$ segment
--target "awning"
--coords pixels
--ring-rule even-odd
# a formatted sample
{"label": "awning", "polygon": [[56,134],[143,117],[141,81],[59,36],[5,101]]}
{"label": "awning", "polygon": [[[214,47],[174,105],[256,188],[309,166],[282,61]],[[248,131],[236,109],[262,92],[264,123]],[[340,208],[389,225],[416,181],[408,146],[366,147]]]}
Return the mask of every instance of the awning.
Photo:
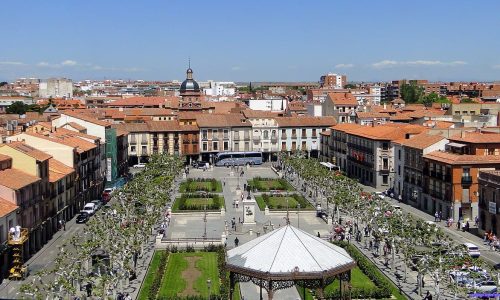
{"label": "awning", "polygon": [[467,145],[453,142],[450,143],[448,143],[447,146],[455,147],[462,148],[460,147],[464,147]]}

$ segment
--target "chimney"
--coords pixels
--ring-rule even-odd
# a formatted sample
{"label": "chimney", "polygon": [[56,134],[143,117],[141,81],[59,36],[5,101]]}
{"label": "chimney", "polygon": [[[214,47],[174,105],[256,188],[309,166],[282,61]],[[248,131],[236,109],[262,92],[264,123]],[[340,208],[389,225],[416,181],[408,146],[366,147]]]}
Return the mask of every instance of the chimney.
{"label": "chimney", "polygon": [[387,108],[387,104],[385,102],[383,108],[384,106],[384,110],[388,109]]}

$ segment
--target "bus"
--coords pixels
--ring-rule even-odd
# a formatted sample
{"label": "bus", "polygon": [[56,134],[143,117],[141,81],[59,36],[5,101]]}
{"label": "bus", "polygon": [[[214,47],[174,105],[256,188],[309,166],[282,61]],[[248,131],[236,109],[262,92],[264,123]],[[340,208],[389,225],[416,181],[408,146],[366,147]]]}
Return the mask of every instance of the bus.
{"label": "bus", "polygon": [[215,158],[216,159],[215,164],[217,166],[232,166],[253,165],[262,165],[262,152],[223,152],[217,154]]}

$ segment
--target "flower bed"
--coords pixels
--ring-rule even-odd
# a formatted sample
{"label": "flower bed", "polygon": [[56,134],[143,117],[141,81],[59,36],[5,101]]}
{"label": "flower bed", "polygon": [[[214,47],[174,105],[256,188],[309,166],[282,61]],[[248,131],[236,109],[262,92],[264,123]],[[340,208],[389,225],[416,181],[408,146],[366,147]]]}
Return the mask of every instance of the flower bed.
{"label": "flower bed", "polygon": [[189,179],[186,181],[182,182],[179,188],[180,193],[189,192],[203,191],[208,192],[215,192],[219,193],[222,192],[222,186],[221,182],[214,179],[204,179],[198,178],[200,179]]}
{"label": "flower bed", "polygon": [[186,193],[182,194],[180,198],[177,198],[172,208],[173,212],[179,211],[198,210],[204,210],[206,205],[206,210],[220,210],[223,205],[223,197],[216,194],[212,194],[208,193],[204,194],[200,193]]}
{"label": "flower bed", "polygon": [[260,210],[264,210],[267,204],[269,209],[274,210],[287,210],[287,199],[288,201],[288,209],[297,209],[299,203],[301,208],[306,210],[313,209],[312,205],[303,197],[297,194],[287,195],[275,194],[277,195],[263,194],[255,197],[256,200],[259,206]]}
{"label": "flower bed", "polygon": [[294,190],[292,186],[284,179],[278,179],[266,178],[256,177],[251,180],[247,181],[252,190],[256,190],[262,192],[267,192],[273,190],[289,191],[293,191]]}

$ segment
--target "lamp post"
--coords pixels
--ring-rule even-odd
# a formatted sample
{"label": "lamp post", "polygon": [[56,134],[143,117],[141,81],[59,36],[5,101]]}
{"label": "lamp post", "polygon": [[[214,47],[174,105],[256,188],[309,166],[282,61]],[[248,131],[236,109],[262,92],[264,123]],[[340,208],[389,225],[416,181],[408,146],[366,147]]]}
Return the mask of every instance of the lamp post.
{"label": "lamp post", "polygon": [[298,203],[297,206],[298,210],[297,213],[298,217],[297,222],[298,220],[298,226],[296,227],[300,228],[300,206],[301,208],[300,203]]}
{"label": "lamp post", "polygon": [[205,203],[204,208],[204,219],[203,217],[204,223],[204,233],[203,238],[206,239],[207,237],[207,210],[206,210],[207,208]]}
{"label": "lamp post", "polygon": [[210,279],[207,279],[208,294],[208,298],[206,299],[210,300],[211,294],[211,284],[212,284]]}

